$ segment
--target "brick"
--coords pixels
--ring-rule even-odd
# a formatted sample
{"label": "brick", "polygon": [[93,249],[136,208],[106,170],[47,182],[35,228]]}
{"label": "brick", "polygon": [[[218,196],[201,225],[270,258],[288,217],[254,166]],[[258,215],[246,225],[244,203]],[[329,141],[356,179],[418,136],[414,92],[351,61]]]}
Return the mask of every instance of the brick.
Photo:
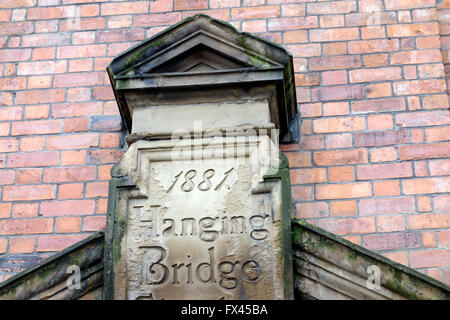
{"label": "brick", "polygon": [[38,238],[38,242],[36,250],[39,252],[49,252],[56,251],[54,252],[60,251],[84,239],[90,235],[86,234],[81,234],[79,235],[65,235],[47,236],[43,236]]}
{"label": "brick", "polygon": [[352,147],[352,135],[350,134],[329,134],[327,135],[326,136],[326,148],[328,149],[343,148],[347,148]]}
{"label": "brick", "polygon": [[266,21],[264,20],[253,20],[249,21],[243,21],[242,24],[242,30],[246,32],[257,33],[261,32],[265,32],[267,31],[266,26]]}
{"label": "brick", "polygon": [[405,249],[409,249],[416,248],[420,247],[420,233],[416,232],[400,233],[380,234],[363,236],[363,246],[371,250],[384,250]]}
{"label": "brick", "polygon": [[428,214],[423,214],[411,215],[407,216],[407,225],[408,229],[427,229],[444,228],[448,228],[450,224],[450,213],[430,213]]}
{"label": "brick", "polygon": [[349,114],[349,103],[347,102],[331,102],[329,103],[324,103],[323,106],[323,115],[326,116],[346,115]]}
{"label": "brick", "polygon": [[12,184],[14,183],[15,179],[15,171],[13,170],[0,170],[0,181],[1,181],[3,185]]}
{"label": "brick", "polygon": [[405,227],[404,224],[404,217],[399,215],[394,215],[396,216],[381,216],[377,217],[377,222],[378,232],[386,232],[403,231]]}
{"label": "brick", "polygon": [[26,78],[24,77],[16,77],[12,78],[0,78],[0,87],[4,90],[12,90],[10,91],[22,90],[26,88]]}
{"label": "brick", "polygon": [[35,185],[33,186],[10,186],[4,187],[3,200],[6,201],[11,201],[32,200],[42,200],[53,199],[55,196],[55,190],[54,186],[50,185]]}
{"label": "brick", "polygon": [[[341,27],[345,26],[345,20],[344,15],[334,15],[330,16],[324,15],[325,16],[320,16],[320,27],[323,28],[332,28]],[[335,39],[339,40],[343,40],[344,39],[338,38]]]}
{"label": "brick", "polygon": [[301,167],[307,167],[311,166],[311,153],[309,152],[294,152],[296,153],[288,152],[290,153],[285,153],[288,159],[290,168]]}
{"label": "brick", "polygon": [[362,69],[349,71],[349,77],[351,83],[372,82],[381,81],[394,80],[398,80],[402,78],[401,69],[393,67],[388,68],[368,69]]}
{"label": "brick", "polygon": [[316,199],[320,200],[331,199],[338,199],[355,198],[370,197],[372,194],[371,187],[370,183],[366,182],[362,182],[360,183],[355,183],[333,184],[322,184],[316,186]]}
{"label": "brick", "polygon": [[305,14],[305,4],[287,4],[281,6],[281,14],[283,17],[296,16],[304,16]]}
{"label": "brick", "polygon": [[353,181],[355,180],[354,169],[351,165],[347,167],[332,167],[328,168],[328,181],[331,182],[336,182]]}
{"label": "brick", "polygon": [[319,166],[339,165],[343,165],[363,163],[368,163],[367,150],[363,149],[355,149],[349,150],[345,150],[341,150],[323,151],[314,152],[314,163]]}
{"label": "brick", "polygon": [[116,150],[112,150],[106,149],[104,150],[95,150],[89,151],[88,156],[88,163],[93,164],[98,164],[115,163],[119,160],[124,153],[124,151]]}
{"label": "brick", "polygon": [[438,232],[438,239],[439,247],[441,248],[446,247],[450,247],[450,231],[446,230],[448,231],[442,231]]}
{"label": "brick", "polygon": [[0,203],[0,218],[9,218],[11,214],[11,203]]}
{"label": "brick", "polygon": [[38,168],[33,168],[35,169],[21,169],[17,171],[17,184],[36,184],[41,182],[42,169]]}
{"label": "brick", "polygon": [[418,9],[412,10],[412,13],[413,21],[416,22],[437,21],[437,15],[436,10],[433,9],[435,8],[432,8],[428,9]]}
{"label": "brick", "polygon": [[375,232],[375,221],[373,217],[354,218],[352,217],[350,218],[345,218],[328,220],[319,220],[319,227],[323,228],[328,231],[334,233],[341,235],[354,234],[368,233]]}
{"label": "brick", "polygon": [[437,160],[429,161],[429,163],[430,175],[435,176],[446,175],[450,175],[450,159],[445,159],[443,160]]}
{"label": "brick", "polygon": [[102,214],[105,215],[107,214],[108,200],[107,198],[102,198],[100,199],[96,199],[96,215]]}
{"label": "brick", "polygon": [[124,29],[120,30],[104,30],[98,31],[97,40],[97,42],[113,42],[128,41],[143,40],[145,37],[145,33],[144,29],[139,29],[135,28],[131,30]]}
{"label": "brick", "polygon": [[426,7],[434,7],[435,5],[435,1],[433,0],[412,0],[414,1],[408,0],[385,0],[385,9],[388,10],[410,9]]}
{"label": "brick", "polygon": [[106,226],[106,216],[88,216],[84,218],[83,225],[83,231],[95,231],[104,230]]}
{"label": "brick", "polygon": [[100,140],[100,147],[103,148],[115,148],[119,147],[120,143],[121,134],[119,133],[105,133],[101,135]]}
{"label": "brick", "polygon": [[65,166],[66,165],[81,165],[86,163],[87,154],[86,150],[81,150],[75,151],[69,150],[71,151],[65,151],[61,152],[61,165]]}
{"label": "brick", "polygon": [[93,45],[70,46],[63,46],[58,48],[57,55],[57,59],[75,58],[79,58],[94,57],[104,56],[106,51],[106,45],[102,44],[91,44]]}
{"label": "brick", "polygon": [[59,33],[46,33],[26,35],[22,36],[22,47],[30,47],[51,46],[57,46],[70,44],[71,40],[71,33],[66,33],[61,32]]}
{"label": "brick", "polygon": [[99,138],[97,134],[79,134],[75,135],[71,135],[57,136],[48,137],[47,142],[47,150],[59,150],[76,149],[80,149],[94,147],[98,146],[98,142]]}
{"label": "brick", "polygon": [[295,200],[313,200],[314,198],[314,194],[313,187],[311,186],[292,186],[292,195]]}
{"label": "brick", "polygon": [[379,148],[370,150],[370,161],[373,162],[380,162],[393,161],[397,160],[397,153],[394,147],[387,147],[383,148]]}
{"label": "brick", "polygon": [[444,177],[438,178],[428,178],[418,179],[404,180],[402,181],[403,193],[406,194],[420,194],[437,193],[441,193],[450,192],[450,178]]}
{"label": "brick", "polygon": [[12,219],[8,220],[0,220],[0,235],[30,234],[51,233],[53,228],[53,219]]}
{"label": "brick", "polygon": [[203,9],[207,9],[208,7],[208,0],[195,0],[187,2],[182,0],[174,0],[174,10],[184,10]]}
{"label": "brick", "polygon": [[28,83],[27,88],[30,89],[49,88],[52,86],[52,76],[48,75],[49,76],[32,76],[28,77]]}
{"label": "brick", "polygon": [[353,41],[348,42],[348,50],[349,54],[373,53],[382,52],[393,51],[397,51],[399,48],[399,43],[397,39],[393,39],[389,40],[385,39],[375,40]]}
{"label": "brick", "polygon": [[352,200],[347,200],[345,201],[334,201],[330,203],[330,216],[353,216],[357,215],[357,206],[356,201]]}
{"label": "brick", "polygon": [[170,13],[165,13],[146,15],[140,15],[132,17],[134,21],[133,26],[136,27],[145,27],[154,26],[158,27],[164,25],[171,25],[180,21],[181,19],[181,14],[178,12],[168,12]]}
{"label": "brick", "polygon": [[350,40],[354,40],[359,39],[359,28],[334,28],[332,29],[314,29],[310,30],[309,35],[309,40],[312,42],[321,42],[334,41],[338,40],[341,41]]}
{"label": "brick", "polygon": [[322,45],[323,49],[323,56],[337,56],[346,55],[347,53],[347,46],[346,42],[339,42],[335,43],[325,43]]}
{"label": "brick", "polygon": [[93,197],[104,197],[108,196],[108,183],[106,182],[92,182],[87,184],[86,191],[86,197],[90,198]]}
{"label": "brick", "polygon": [[57,32],[58,30],[58,24],[59,20],[55,19],[56,20],[51,20],[39,21],[39,20],[34,22],[35,26],[35,32],[38,33],[50,33]]}
{"label": "brick", "polygon": [[364,96],[364,91],[363,86],[359,85],[353,86],[346,86],[328,87],[324,87],[316,88],[312,90],[312,97],[313,101],[334,100],[349,100],[363,98]]}
{"label": "brick", "polygon": [[317,103],[313,104],[301,104],[300,107],[300,114],[302,118],[311,117],[317,117],[321,115],[322,114],[321,109],[321,105],[320,103]]}
{"label": "brick", "polygon": [[335,13],[335,14],[342,13],[348,13],[353,12],[357,10],[356,1],[331,1],[333,2],[317,3],[307,3],[307,15],[317,15]]}
{"label": "brick", "polygon": [[30,121],[16,122],[12,124],[11,133],[12,136],[18,135],[41,134],[49,134],[61,132],[62,128],[62,120],[38,120],[36,121]]}
{"label": "brick", "polygon": [[148,6],[149,6],[147,1],[133,1],[135,2],[113,3],[101,4],[101,16],[112,15],[133,14],[144,13],[148,13]]}
{"label": "brick", "polygon": [[277,31],[292,30],[301,29],[318,28],[318,20],[316,16],[309,16],[307,17],[298,17],[276,18],[272,18],[268,20],[268,29],[271,31]]}
{"label": "brick", "polygon": [[316,86],[320,84],[320,75],[317,73],[305,73],[307,74],[302,73],[300,74],[296,74],[295,77],[295,82],[297,86]]}
{"label": "brick", "polygon": [[405,110],[406,106],[405,102],[403,98],[394,98],[390,99],[384,99],[372,100],[356,101],[352,103],[352,110],[354,113],[358,113],[377,112],[375,113],[390,111],[396,111]]}
{"label": "brick", "polygon": [[82,117],[87,117],[95,115],[98,115],[102,113],[102,102],[84,102],[82,103],[58,104],[52,105],[52,118],[61,118]]}
{"label": "brick", "polygon": [[334,71],[322,72],[322,85],[331,85],[344,84],[348,83],[347,74],[348,73],[344,70],[340,70],[338,71]]}
{"label": "brick", "polygon": [[370,115],[367,117],[368,125],[368,129],[371,130],[382,130],[393,129],[393,120],[392,115],[388,114],[378,114],[376,115]]}
{"label": "brick", "polygon": [[67,63],[64,59],[60,61],[45,61],[23,62],[20,63],[18,69],[18,75],[38,75],[49,74],[62,73],[66,72]]}
{"label": "brick", "polygon": [[444,141],[449,140],[450,140],[450,127],[434,127],[432,128],[426,128],[425,131],[426,138],[428,142]]}
{"label": "brick", "polygon": [[428,171],[426,161],[418,161],[414,162],[414,168],[415,176],[417,177],[428,176]]}
{"label": "brick", "polygon": [[420,98],[416,96],[409,96],[411,97],[407,97],[408,105],[408,109],[411,110],[416,110],[421,109],[420,100]]}
{"label": "brick", "polygon": [[397,17],[395,12],[374,12],[372,13],[363,12],[359,13],[351,13],[346,15],[346,26],[371,26],[376,25],[393,24],[397,23]]}
{"label": "brick", "polygon": [[9,250],[9,254],[30,253],[34,252],[34,251],[36,240],[34,237],[20,237],[16,238],[12,238],[10,239]]}
{"label": "brick", "polygon": [[290,170],[291,182],[293,184],[306,184],[315,183],[326,182],[327,179],[326,170],[325,168],[312,168],[310,169],[292,169]]}
{"label": "brick", "polygon": [[432,211],[431,198],[429,197],[417,197],[417,207],[419,212],[427,212]]}
{"label": "brick", "polygon": [[368,98],[375,98],[391,96],[392,95],[391,84],[392,83],[380,83],[376,84],[368,84],[365,86],[366,92]]}
{"label": "brick", "polygon": [[435,212],[443,211],[447,211],[450,205],[450,195],[440,195],[433,197],[434,209]]}
{"label": "brick", "polygon": [[76,31],[80,31],[97,30],[105,29],[106,25],[106,19],[101,17],[97,17],[93,18],[88,18],[70,19],[64,20],[60,22],[60,32]]}
{"label": "brick", "polygon": [[14,203],[13,209],[12,216],[16,218],[24,218],[37,217],[38,215],[38,208],[39,204],[36,202],[32,203]]}
{"label": "brick", "polygon": [[63,184],[59,186],[58,193],[58,199],[75,199],[82,198],[83,196],[84,184],[82,183],[71,183],[67,184]]}
{"label": "brick", "polygon": [[399,24],[391,25],[387,26],[387,31],[388,37],[404,37],[425,36],[439,34],[439,27],[437,21],[432,23],[407,24]]}
{"label": "brick", "polygon": [[231,9],[231,16],[233,20],[258,19],[259,18],[269,18],[278,17],[280,14],[280,6],[260,6],[262,7],[246,8],[235,8]]}
{"label": "brick", "polygon": [[95,200],[62,200],[60,201],[45,202],[41,203],[40,211],[40,215],[45,216],[57,216],[80,215],[86,215],[93,214],[95,209]]}
{"label": "brick", "polygon": [[400,146],[398,149],[400,160],[415,160],[437,158],[441,158],[447,157],[450,153],[450,143],[436,143],[432,144],[426,144],[416,145]]}
{"label": "brick", "polygon": [[9,135],[10,127],[10,123],[0,123],[0,136],[7,136]]}
{"label": "brick", "polygon": [[65,89],[49,89],[47,90],[35,90],[21,91],[16,93],[16,104],[28,104],[49,103],[60,102],[64,101],[65,97]]}
{"label": "brick", "polygon": [[450,264],[450,254],[449,250],[428,250],[426,251],[419,251],[410,253],[410,263],[412,268],[436,267],[440,267],[441,266]]}
{"label": "brick", "polygon": [[5,152],[16,152],[18,149],[18,140],[16,139],[0,139],[0,152],[4,153]]}
{"label": "brick", "polygon": [[411,213],[415,212],[415,202],[413,197],[403,197],[399,198],[389,198],[367,199],[361,199],[359,203],[360,215],[369,215],[392,214]]}
{"label": "brick", "polygon": [[2,9],[9,8],[14,8],[31,7],[36,5],[36,0],[2,0],[2,4],[1,5]]}
{"label": "brick", "polygon": [[439,50],[414,50],[412,51],[407,51],[395,52],[391,54],[391,65],[402,64],[416,64],[423,63],[442,62],[442,56]]}
{"label": "brick", "polygon": [[55,168],[48,168],[44,170],[43,183],[61,182],[65,182],[86,181],[95,180],[96,174],[96,170],[94,166],[83,166],[79,167],[75,167]]}
{"label": "brick", "polygon": [[88,131],[89,127],[89,118],[70,118],[65,120],[64,125],[64,132],[83,132]]}
{"label": "brick", "polygon": [[361,38],[364,39],[370,39],[385,38],[385,27],[383,26],[370,26],[368,27],[362,27],[361,30]]}
{"label": "brick", "polygon": [[387,131],[377,131],[361,133],[354,133],[354,146],[359,147],[390,145],[408,143],[408,134],[407,130],[391,130]]}
{"label": "brick", "polygon": [[423,108],[426,109],[448,109],[448,105],[449,105],[447,94],[439,94],[435,95],[430,95],[424,96],[422,100]]}
{"label": "brick", "polygon": [[33,152],[31,153],[21,153],[13,154],[9,155],[7,163],[7,167],[13,168],[32,167],[49,166],[53,166],[58,165],[58,152]]}
{"label": "brick", "polygon": [[303,43],[307,42],[307,31],[305,30],[295,30],[291,31],[285,31],[283,36],[284,42],[285,44],[298,43]]}
{"label": "brick", "polygon": [[389,179],[392,178],[403,178],[412,176],[412,166],[409,162],[407,163],[383,164],[365,165],[357,167],[357,176],[359,180]]}
{"label": "brick", "polygon": [[54,19],[71,18],[76,17],[77,14],[75,6],[62,6],[58,7],[37,7],[28,9],[27,20],[47,20]]}
{"label": "brick", "polygon": [[10,22],[3,23],[1,24],[0,35],[10,35],[8,36],[17,35],[22,35],[29,34],[33,32],[33,23],[28,21],[24,22],[16,22],[8,23]]}
{"label": "brick", "polygon": [[423,65],[419,65],[418,68],[420,77],[424,79],[430,78],[443,77],[445,76],[444,66],[441,64],[427,64]]}
{"label": "brick", "polygon": [[55,219],[55,232],[58,233],[71,233],[80,232],[81,228],[81,217],[61,217]]}
{"label": "brick", "polygon": [[387,253],[383,253],[382,255],[398,263],[408,266],[408,253],[406,252],[389,252]]}
{"label": "brick", "polygon": [[43,48],[37,48],[33,49],[32,58],[32,60],[51,60],[55,58],[56,52],[56,48],[52,47],[47,47]]}
{"label": "brick", "polygon": [[416,45],[417,49],[438,49],[441,47],[440,38],[439,36],[430,36],[428,37],[424,37],[416,38]]}
{"label": "brick", "polygon": [[357,68],[361,66],[361,62],[359,56],[335,56],[331,57],[326,57],[310,58],[310,70],[315,71],[329,70],[338,69]]}
{"label": "brick", "polygon": [[54,87],[61,87],[82,86],[91,86],[103,84],[103,74],[98,72],[93,72],[91,73],[74,73],[58,75],[54,75]]}
{"label": "brick", "polygon": [[92,59],[81,59],[77,60],[70,60],[69,63],[69,67],[68,71],[71,72],[76,72],[91,71],[92,69]]}
{"label": "brick", "polygon": [[363,58],[363,65],[370,68],[375,67],[380,67],[387,66],[388,64],[388,55],[386,54],[372,54],[370,55],[364,55]]}
{"label": "brick", "polygon": [[95,99],[98,100],[113,100],[114,98],[114,94],[112,89],[111,86],[103,87],[95,87],[93,90],[93,94]]}
{"label": "brick", "polygon": [[292,53],[294,57],[310,57],[317,56],[321,55],[321,48],[320,44],[315,44],[307,43],[309,44],[295,45],[289,45],[285,47]]}
{"label": "brick", "polygon": [[25,152],[28,151],[39,151],[44,150],[45,140],[45,136],[39,136],[33,137],[25,137],[20,139],[20,150]]}
{"label": "brick", "polygon": [[365,130],[365,121],[363,117],[345,117],[343,118],[329,118],[317,119],[313,121],[314,133],[330,133],[335,132],[356,131]]}
{"label": "brick", "polygon": [[311,218],[324,217],[328,216],[328,204],[325,202],[308,202],[306,203],[300,203],[296,204],[296,215],[297,217],[306,219]]}
{"label": "brick", "polygon": [[[230,20],[229,9],[215,9],[211,10],[208,10],[208,15],[216,19],[224,21],[228,21]],[[195,10],[193,11],[184,11],[183,14],[183,18],[194,15],[200,13],[204,13],[204,11],[202,10]],[[238,22],[231,22],[231,24],[236,24],[236,27],[239,28],[238,24],[240,23]],[[153,36],[153,34],[154,30],[150,30]]]}

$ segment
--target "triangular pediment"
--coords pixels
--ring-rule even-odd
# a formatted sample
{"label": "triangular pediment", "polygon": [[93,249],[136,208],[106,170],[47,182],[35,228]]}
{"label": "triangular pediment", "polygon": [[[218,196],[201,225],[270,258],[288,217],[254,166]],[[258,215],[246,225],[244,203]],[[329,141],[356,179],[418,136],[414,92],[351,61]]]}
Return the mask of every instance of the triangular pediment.
{"label": "triangular pediment", "polygon": [[[198,14],[187,18],[122,53],[113,60],[107,69],[119,108],[126,127],[131,133],[133,110],[136,105],[133,94],[140,94],[141,102],[154,103],[150,95],[169,91],[182,96],[193,90],[214,90],[221,88],[228,91],[232,88],[241,89],[256,96],[255,88],[259,87],[259,91],[270,92],[270,104],[272,119],[282,136],[292,137],[291,131],[295,133],[296,97],[292,55],[279,45],[254,35],[236,30],[232,25],[203,14]],[[218,92],[216,100],[220,100]],[[143,99],[142,95],[149,95]]]}

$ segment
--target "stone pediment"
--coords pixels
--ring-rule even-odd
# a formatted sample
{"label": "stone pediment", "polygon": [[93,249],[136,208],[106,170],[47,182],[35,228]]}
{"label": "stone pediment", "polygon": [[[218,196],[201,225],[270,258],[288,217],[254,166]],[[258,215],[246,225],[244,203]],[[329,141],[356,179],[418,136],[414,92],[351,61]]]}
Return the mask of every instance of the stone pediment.
{"label": "stone pediment", "polygon": [[[240,100],[240,93],[235,93],[230,97],[230,90],[239,89],[273,92],[270,104],[273,122],[280,131],[284,141],[295,139],[295,133],[290,132],[290,126],[295,131],[293,124],[296,112],[296,100],[292,56],[284,49],[276,44],[250,34],[237,31],[233,26],[202,14],[198,14],[188,18],[130,49],[115,58],[107,69],[119,106],[120,111],[129,132],[131,132],[133,109],[138,105],[136,95],[145,95],[147,104],[158,105],[164,104],[162,95],[152,96],[153,91],[169,90],[171,98],[178,93],[182,102],[184,97],[197,90],[211,90],[211,100],[221,101]],[[190,103],[200,103],[194,100]],[[174,104],[173,99],[169,104]],[[267,86],[262,90],[262,86]]]}

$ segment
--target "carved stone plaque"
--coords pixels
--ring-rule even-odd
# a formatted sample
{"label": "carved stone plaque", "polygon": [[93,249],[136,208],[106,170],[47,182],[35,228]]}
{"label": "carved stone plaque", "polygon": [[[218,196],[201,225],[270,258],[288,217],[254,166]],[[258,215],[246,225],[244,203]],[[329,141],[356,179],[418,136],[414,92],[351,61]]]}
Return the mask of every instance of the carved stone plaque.
{"label": "carved stone plaque", "polygon": [[119,190],[115,223],[126,227],[122,236],[113,239],[121,252],[110,260],[116,268],[112,276],[114,299],[285,299],[287,290],[284,280],[286,265],[284,259],[289,256],[283,241],[282,229],[290,217],[283,217],[281,202],[281,183],[280,179],[264,180],[263,176],[277,171],[277,157],[271,156],[270,139],[265,136],[256,138],[242,137],[231,138],[227,141],[216,142],[212,139],[193,139],[191,143],[178,150],[173,141],[139,141],[132,145],[119,165],[121,172],[136,183],[136,188]]}

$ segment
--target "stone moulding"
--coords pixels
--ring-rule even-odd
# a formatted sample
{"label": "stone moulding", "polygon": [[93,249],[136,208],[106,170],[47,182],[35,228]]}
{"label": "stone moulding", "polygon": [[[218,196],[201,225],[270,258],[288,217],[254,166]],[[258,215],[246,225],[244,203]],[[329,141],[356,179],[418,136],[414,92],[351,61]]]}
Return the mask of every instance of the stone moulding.
{"label": "stone moulding", "polygon": [[[450,287],[443,283],[380,255],[315,226],[298,219],[293,219],[292,225],[295,285],[297,298],[310,299],[341,299],[376,300],[450,300]],[[368,285],[368,280],[372,284],[371,273],[375,269],[379,274],[379,287]]]}
{"label": "stone moulding", "polygon": [[274,85],[269,91],[276,97],[272,101],[276,106],[271,106],[273,121],[280,130],[281,141],[296,141],[297,137],[296,98],[292,55],[279,45],[245,32],[240,32],[231,25],[203,14],[197,14],[187,18],[145,41],[125,51],[113,60],[107,69],[121,115],[129,133],[133,133],[133,111],[144,96],[147,104],[159,105],[166,103],[163,92],[167,92],[169,96],[174,95],[186,96],[197,90],[215,92],[209,96],[215,101],[237,99],[241,94],[229,92],[238,88],[245,89],[245,96],[263,86]]}
{"label": "stone moulding", "polygon": [[[133,287],[133,266],[128,266],[128,261],[133,261],[133,237],[129,235],[133,229],[133,212],[130,208],[134,206],[152,202],[155,187],[150,188],[149,176],[147,172],[154,172],[151,163],[155,161],[164,163],[166,159],[172,161],[177,161],[170,157],[170,153],[158,155],[157,150],[161,150],[171,145],[171,141],[149,141],[141,140],[132,144],[130,149],[112,170],[112,177],[110,184],[107,225],[105,237],[105,258],[104,285],[103,289],[104,299],[150,299],[154,297],[148,294],[139,296],[129,287]],[[271,239],[276,245],[267,242],[275,256],[270,258],[269,269],[274,267],[273,274],[270,278],[274,282],[265,290],[274,290],[273,298],[293,299],[293,287],[290,230],[290,220],[292,216],[292,203],[290,190],[289,171],[286,158],[282,155],[276,169],[263,176],[263,181],[253,185],[251,191],[251,197],[270,197],[273,226]],[[257,297],[251,291],[247,291],[246,295],[242,296],[246,290],[240,292],[240,298]],[[250,253],[244,250],[237,256],[240,261]],[[217,242],[210,242],[218,250],[222,250]],[[236,293],[224,290],[225,294],[235,297]],[[195,139],[193,143],[204,144],[199,140]],[[173,287],[170,292],[176,292],[177,288]],[[222,291],[215,289],[216,294]],[[191,165],[196,162],[188,161]],[[218,143],[219,147],[223,143]],[[177,246],[182,244],[180,241]]]}

